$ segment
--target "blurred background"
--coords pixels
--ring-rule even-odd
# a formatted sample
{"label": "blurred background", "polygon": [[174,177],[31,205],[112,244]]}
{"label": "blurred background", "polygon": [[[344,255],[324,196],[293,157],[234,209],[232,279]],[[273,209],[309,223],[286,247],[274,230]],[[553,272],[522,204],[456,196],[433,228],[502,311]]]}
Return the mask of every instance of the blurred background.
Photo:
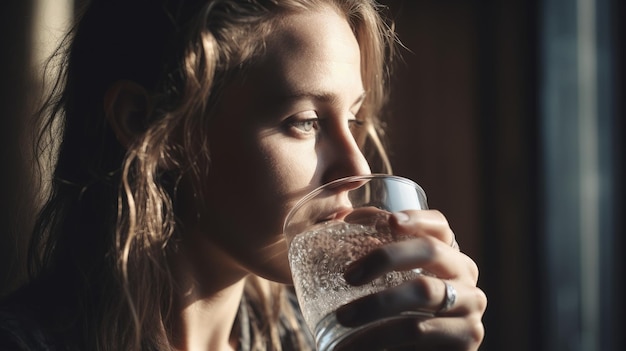
{"label": "blurred background", "polygon": [[[426,189],[431,207],[441,210],[451,223],[463,251],[475,259],[481,270],[479,285],[490,298],[485,318],[486,337],[481,350],[614,351],[626,349],[624,289],[626,261],[620,251],[624,241],[626,211],[625,168],[626,155],[624,107],[626,82],[624,41],[626,37],[624,0],[385,0],[384,4],[404,46],[396,63],[388,121],[388,137],[395,173],[414,179]],[[69,0],[4,0],[0,6],[0,77],[0,162],[2,169],[0,220],[5,224],[0,240],[0,296],[14,289],[24,278],[23,255],[37,199],[31,175],[32,154],[29,148],[30,116],[41,97],[41,63],[70,22],[79,3]]]}

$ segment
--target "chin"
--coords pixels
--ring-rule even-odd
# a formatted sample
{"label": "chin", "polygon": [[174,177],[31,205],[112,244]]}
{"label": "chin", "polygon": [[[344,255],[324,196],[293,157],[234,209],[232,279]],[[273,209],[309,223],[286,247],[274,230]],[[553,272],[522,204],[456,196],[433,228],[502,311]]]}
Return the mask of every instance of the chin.
{"label": "chin", "polygon": [[286,251],[282,251],[280,254],[274,255],[261,262],[257,260],[254,262],[250,262],[249,267],[249,272],[263,279],[282,284],[292,285],[292,279],[287,257]]}
{"label": "chin", "polygon": [[265,246],[261,249],[254,252],[249,252],[246,254],[239,255],[247,269],[250,273],[267,280],[279,283],[292,285],[292,279],[289,264],[286,243],[281,234],[278,240],[274,241],[270,244]]}

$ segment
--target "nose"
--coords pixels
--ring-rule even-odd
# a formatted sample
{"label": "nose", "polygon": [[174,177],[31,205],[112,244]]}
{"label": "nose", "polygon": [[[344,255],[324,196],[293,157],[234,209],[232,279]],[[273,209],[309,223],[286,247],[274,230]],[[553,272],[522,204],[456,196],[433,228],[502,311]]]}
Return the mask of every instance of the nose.
{"label": "nose", "polygon": [[320,152],[322,153],[321,157],[324,161],[324,170],[322,174],[322,178],[325,183],[341,178],[350,176],[371,174],[371,169],[366,159],[354,138],[349,128],[346,126],[337,130],[336,133],[327,134],[322,137],[327,140],[323,140]]}

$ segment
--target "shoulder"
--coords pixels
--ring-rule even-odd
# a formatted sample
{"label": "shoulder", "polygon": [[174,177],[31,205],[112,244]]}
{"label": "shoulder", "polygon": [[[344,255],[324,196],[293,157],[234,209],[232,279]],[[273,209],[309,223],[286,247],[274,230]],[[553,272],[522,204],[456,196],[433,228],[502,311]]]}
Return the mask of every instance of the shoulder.
{"label": "shoulder", "polygon": [[48,342],[42,329],[37,322],[27,310],[19,310],[15,308],[0,308],[0,350],[21,351],[55,351],[56,349]]}

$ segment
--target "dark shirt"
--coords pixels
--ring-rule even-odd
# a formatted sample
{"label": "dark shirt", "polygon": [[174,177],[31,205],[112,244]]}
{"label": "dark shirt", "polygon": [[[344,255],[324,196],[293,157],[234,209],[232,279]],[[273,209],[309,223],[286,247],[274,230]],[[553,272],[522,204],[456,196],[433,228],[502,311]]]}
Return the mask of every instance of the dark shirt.
{"label": "dark shirt", "polygon": [[[10,311],[0,309],[0,351],[61,351],[63,348],[57,348],[46,335],[41,327],[26,309],[20,310],[13,305]],[[255,335],[251,325],[250,314],[254,313],[246,303],[244,297],[239,309],[237,320],[240,325],[238,351],[250,351]],[[293,331],[284,317],[280,318],[278,329],[283,350],[288,351],[300,351],[300,347]],[[296,312],[297,323],[301,326],[302,330],[298,331],[311,350],[315,350],[313,339],[307,328],[294,296],[290,293],[289,300]]]}
{"label": "dark shirt", "polygon": [[0,310],[0,351],[55,351],[56,349],[47,339],[42,331],[33,318],[28,316],[26,313],[22,314],[12,313]]}
{"label": "dark shirt", "polygon": [[[307,349],[316,350],[313,337],[309,331],[302,315],[296,297],[292,292],[287,294],[289,302],[296,313],[297,324],[302,330],[294,332],[290,327],[286,317],[283,314],[280,318],[278,325],[278,330],[281,342],[282,350],[287,351],[300,351],[303,349],[300,345],[297,336],[300,336]],[[241,327],[239,337],[239,342],[238,351],[250,351],[254,340],[254,329],[250,320],[250,315],[255,313],[255,309],[248,305],[244,296],[238,312],[237,319]],[[271,350],[271,346],[268,345],[267,350]]]}

